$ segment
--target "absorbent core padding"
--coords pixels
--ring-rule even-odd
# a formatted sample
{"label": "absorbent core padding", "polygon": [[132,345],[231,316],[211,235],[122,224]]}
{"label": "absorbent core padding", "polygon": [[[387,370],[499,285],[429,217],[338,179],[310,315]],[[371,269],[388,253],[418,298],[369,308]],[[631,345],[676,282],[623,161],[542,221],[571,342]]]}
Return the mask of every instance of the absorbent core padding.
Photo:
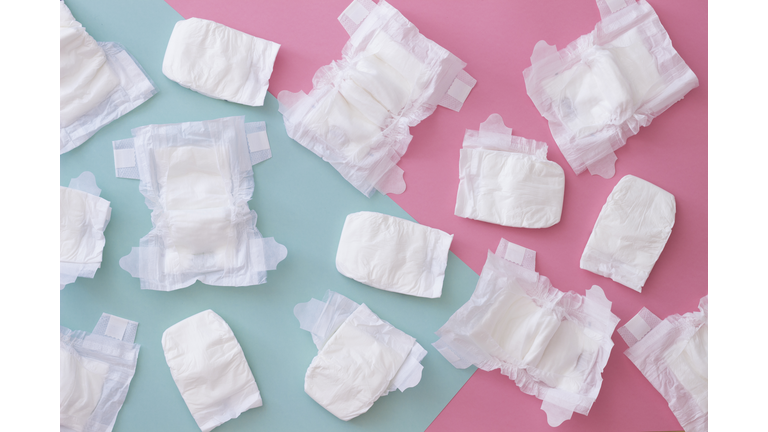
{"label": "absorbent core padding", "polygon": [[[600,389],[602,373],[613,345],[611,336],[619,319],[610,312],[611,305],[600,287],[594,286],[583,296],[570,291],[565,293],[554,288],[547,278],[506,258],[507,257],[489,253],[476,288],[469,301],[453,314],[446,324],[435,333],[441,338],[433,346],[458,369],[474,365],[486,371],[497,369],[515,381],[522,391],[542,399],[542,409],[546,412],[549,426],[557,426],[576,412],[587,415]],[[502,239],[499,249],[509,253],[511,244]]]}
{"label": "absorbent core padding", "polygon": [[442,231],[399,218],[375,212],[358,212],[347,216],[342,232],[336,258],[336,266],[340,273],[367,285],[384,290],[422,297],[435,298],[441,296],[449,250],[453,236]]}
{"label": "absorbent core padding", "polygon": [[162,340],[163,351],[172,376],[183,398],[196,422],[203,432],[207,432],[229,420],[237,417],[243,412],[262,405],[262,399],[258,387],[240,346],[231,329],[221,317],[211,310],[207,310],[190,317],[170,327],[163,333]]}
{"label": "absorbent core padding", "polygon": [[594,31],[577,39],[560,51],[541,40],[535,45],[531,59],[531,66],[524,71],[527,92],[542,115],[547,119],[554,138],[568,162],[577,174],[587,169],[592,173],[608,178],[614,176],[615,151],[626,143],[627,138],[636,134],[641,126],[648,126],[652,120],[698,85],[697,78],[673,47],[669,37],[652,7],[643,0],[618,0],[610,2],[598,0],[602,16]]}
{"label": "absorbent core padding", "polygon": [[305,375],[305,390],[308,395],[335,416],[346,421],[365,413],[378,398],[396,389],[402,391],[419,384],[423,368],[420,362],[427,353],[416,340],[375,315],[365,304],[360,305],[337,293],[328,290],[323,301],[313,299],[308,302],[297,304],[293,311],[303,329],[309,331],[319,351],[311,363]]}
{"label": "absorbent core padding", "polygon": [[640,292],[669,237],[675,220],[676,206],[674,195],[642,179],[629,175],[621,179],[609,196],[599,215],[581,258],[580,264],[581,268],[609,278],[621,284]]}
{"label": "absorbent core padding", "polygon": [[264,101],[276,56],[280,45],[236,30],[213,21],[197,18],[191,18],[176,23],[167,46],[161,71],[170,79],[206,96],[252,106],[262,106]]}
{"label": "absorbent core padding", "polygon": [[505,127],[499,114],[491,114],[486,122],[482,123],[479,131],[467,130],[464,139],[464,148],[460,149],[459,182],[455,211],[458,216],[506,226],[528,228],[545,228],[560,222],[563,204],[565,177],[562,168],[556,163],[546,159],[547,147],[545,143],[510,135],[513,129]]}
{"label": "absorbent core padding", "polygon": [[383,193],[402,193],[405,189],[402,170],[396,165],[407,149],[411,138],[409,128],[416,125],[428,116],[440,105],[459,110],[476,81],[462,69],[467,65],[445,49],[420,34],[416,27],[384,0],[376,4],[369,0],[354,0],[338,19],[351,36],[342,52],[342,59],[320,69],[313,78],[313,90],[308,94],[283,91],[278,96],[288,135],[329,163],[350,183],[368,197],[378,190]]}
{"label": "absorbent core padding", "polygon": [[667,401],[672,411],[686,432],[706,432],[708,428],[708,295],[699,301],[699,311],[678,315],[671,315],[662,321],[644,308],[623,327],[618,330],[630,348],[624,352],[627,356]]}

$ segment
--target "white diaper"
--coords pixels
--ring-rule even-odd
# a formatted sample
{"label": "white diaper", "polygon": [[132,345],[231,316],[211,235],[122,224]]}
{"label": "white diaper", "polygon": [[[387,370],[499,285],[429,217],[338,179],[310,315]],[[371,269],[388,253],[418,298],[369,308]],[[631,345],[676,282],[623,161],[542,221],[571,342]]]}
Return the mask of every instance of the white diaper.
{"label": "white diaper", "polygon": [[258,387],[240,346],[231,329],[221,317],[209,309],[183,320],[167,329],[162,336],[162,347],[173,378],[185,402],[196,422],[203,432],[207,432],[248,410],[262,405],[262,399]]}
{"label": "white diaper", "polygon": [[176,23],[167,46],[163,61],[162,70],[166,77],[182,85],[206,96],[252,106],[262,106],[264,101],[276,56],[280,45],[233,29],[213,21],[197,18],[191,18]]}
{"label": "white diaper", "polygon": [[607,362],[612,346],[611,335],[620,319],[610,312],[611,306],[600,287],[594,286],[583,296],[570,291],[565,293],[553,287],[549,280],[532,270],[535,257],[534,252],[502,240],[496,255],[489,252],[476,288],[469,301],[453,314],[446,324],[435,333],[441,338],[432,345],[457,368],[465,368],[472,365],[487,371],[497,369],[514,380],[523,392],[540,398],[550,426],[556,426],[571,418],[573,411],[587,415],[599,392],[602,380],[601,373]]}
{"label": "white diaper", "polygon": [[375,288],[415,296],[433,298],[441,296],[449,250],[453,236],[442,231],[402,219],[374,212],[358,212],[347,216],[342,232],[336,256],[336,267],[341,274]]}
{"label": "white diaper", "polygon": [[64,2],[60,2],[60,153],[64,153],[80,145],[107,124],[125,114],[151,97],[156,91],[151,81],[138,64],[121,45],[114,43],[97,43],[74,17]]}
{"label": "white diaper", "polygon": [[93,278],[102,261],[102,253],[105,243],[104,231],[111,217],[111,211],[110,202],[99,197],[101,190],[97,187],[94,174],[87,171],[70,181],[69,187],[60,187],[60,289],[75,281],[77,277],[84,277]]}
{"label": "white diaper", "polygon": [[266,283],[266,270],[273,270],[287,255],[286,248],[271,238],[263,238],[255,226],[258,215],[247,206],[254,189],[252,165],[270,156],[263,122],[246,124],[242,116],[208,121],[139,127],[132,131],[135,138],[113,142],[117,176],[140,179],[140,189],[152,211],[153,230],[140,240],[140,246],[119,261],[121,267],[141,280],[141,288],[166,291],[187,287],[197,280],[210,285],[229,286],[245,286]]}
{"label": "white diaper", "polygon": [[60,327],[60,432],[110,432],[125,398],[136,367],[139,349],[139,345],[134,344],[138,323],[103,313],[92,334]]}
{"label": "white diaper", "polygon": [[458,112],[476,81],[462,69],[467,65],[445,49],[420,34],[415,26],[384,0],[377,5],[370,0],[354,0],[338,19],[351,36],[342,52],[344,58],[318,70],[313,80],[314,88],[309,94],[282,91],[278,96],[288,135],[332,165],[355,187],[369,197],[377,190],[383,193],[401,193],[406,189],[402,171],[396,164],[406,151],[411,138],[409,127],[414,126],[432,113],[440,104]]}
{"label": "white diaper", "polygon": [[630,347],[624,352],[668,402],[671,409],[686,432],[706,432],[708,428],[708,295],[700,300],[698,312],[693,312],[682,315],[671,315],[662,321],[648,310],[644,308],[624,326],[618,331]]}
{"label": "white diaper", "polygon": [[640,292],[669,237],[675,220],[676,205],[674,196],[660,188],[646,181],[628,174],[620,180],[609,196],[599,215],[579,263],[581,268],[609,278],[621,284]]}
{"label": "white diaper", "polygon": [[547,228],[559,222],[562,211],[565,177],[562,169],[557,163],[546,160],[547,144],[511,135],[512,129],[505,126],[500,115],[493,114],[481,125],[479,131],[467,130],[460,155],[459,170],[459,184],[454,215],[512,227],[535,228]]}
{"label": "white diaper", "polygon": [[531,66],[524,71],[527,92],[542,115],[548,120],[553,137],[576,174],[588,169],[590,173],[609,178],[615,174],[615,151],[626,143],[627,138],[636,134],[641,126],[648,126],[652,120],[698,85],[698,80],[673,47],[668,35],[652,7],[643,0],[597,0],[602,18],[592,33],[582,36],[560,51],[542,41],[537,42],[531,57]]}
{"label": "white diaper", "polygon": [[365,304],[360,305],[337,293],[328,290],[323,302],[313,299],[306,303],[300,303],[294,309],[295,316],[299,319],[301,328],[310,332],[319,351],[317,356],[312,361],[305,376],[305,392],[336,417],[346,421],[365,413],[378,398],[396,389],[403,391],[418,384],[423,367],[420,362],[427,353],[416,340],[375,315]]}

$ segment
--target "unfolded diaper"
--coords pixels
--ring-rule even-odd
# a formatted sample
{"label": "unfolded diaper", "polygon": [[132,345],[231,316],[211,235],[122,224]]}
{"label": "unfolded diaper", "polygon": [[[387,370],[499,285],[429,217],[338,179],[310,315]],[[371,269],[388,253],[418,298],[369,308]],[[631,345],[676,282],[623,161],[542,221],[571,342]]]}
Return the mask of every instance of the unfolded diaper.
{"label": "unfolded diaper", "polygon": [[648,310],[644,308],[624,326],[618,330],[629,346],[625,353],[628,357],[667,401],[672,411],[686,432],[706,432],[708,428],[708,295],[699,301],[699,311],[678,315],[671,315],[662,321]]}
{"label": "unfolded diaper", "polygon": [[102,253],[105,243],[104,231],[111,217],[111,211],[110,202],[99,197],[101,190],[97,187],[95,177],[91,172],[86,171],[70,181],[69,187],[60,187],[60,289],[75,281],[77,277],[93,278],[102,261]]}
{"label": "unfolded diaper", "polygon": [[599,215],[579,263],[581,268],[609,278],[621,284],[640,292],[669,237],[675,220],[676,205],[674,196],[649,182],[628,174],[620,180],[609,196]]}
{"label": "unfolded diaper", "polygon": [[336,257],[336,267],[341,274],[372,287],[394,292],[421,297],[434,298],[441,296],[449,250],[453,236],[439,230],[399,218],[375,212],[359,212],[347,215],[340,239]]}
{"label": "unfolded diaper", "polygon": [[459,184],[454,215],[506,226],[528,228],[547,228],[559,222],[562,211],[565,179],[563,170],[559,165],[546,159],[547,143],[512,136],[512,128],[507,128],[499,114],[492,114],[480,125],[480,131],[467,130],[460,155],[459,170]]}
{"label": "unfolded diaper", "polygon": [[469,301],[453,314],[446,324],[435,333],[441,338],[432,345],[457,368],[465,368],[472,365],[487,371],[497,369],[514,380],[521,390],[542,400],[542,409],[546,412],[549,425],[556,426],[571,418],[573,411],[587,415],[599,392],[602,382],[602,371],[606,364],[613,344],[611,336],[619,320],[610,310],[611,304],[600,287],[594,286],[583,296],[571,291],[565,293],[553,287],[549,280],[532,270],[532,252],[503,240],[496,255],[489,252],[476,288]]}
{"label": "unfolded diaper", "polygon": [[645,126],[698,85],[697,78],[673,47],[669,37],[652,7],[645,0],[597,0],[602,19],[592,32],[579,38],[560,51],[542,41],[537,42],[531,57],[531,66],[523,72],[528,94],[540,112],[548,121],[553,137],[570,165],[577,175],[587,169],[594,175],[610,178],[614,175],[616,158],[614,151],[623,146],[628,138],[638,133],[640,127]]}
{"label": "unfolded diaper", "polygon": [[156,93],[153,84],[136,60],[118,43],[97,43],[74,17],[64,2],[60,0],[60,154],[71,150],[84,142],[104,126],[135,108]]}
{"label": "unfolded diaper", "polygon": [[60,432],[108,432],[112,430],[119,411],[126,397],[136,366],[140,346],[133,343],[135,339],[138,323],[104,313],[91,334],[60,327]]}
{"label": "unfolded diaper", "polygon": [[276,56],[280,45],[233,29],[213,21],[197,18],[191,18],[176,23],[167,46],[163,61],[162,70],[166,77],[182,85],[206,96],[252,106],[262,106],[264,101]]}
{"label": "unfolded diaper", "polygon": [[401,391],[419,384],[423,367],[420,363],[427,353],[415,339],[382,320],[364,304],[360,305],[333,291],[328,291],[322,302],[312,298],[309,302],[297,304],[293,311],[303,329],[310,332],[319,352],[312,361],[305,375],[305,393],[338,418],[346,421],[365,413],[377,399],[396,389]]}
{"label": "unfolded diaper", "polygon": [[206,310],[181,321],[167,329],[162,335],[162,347],[173,378],[185,402],[196,422],[203,432],[207,432],[248,410],[262,405],[262,399],[258,387],[240,346],[231,329],[221,317],[211,310]]}
{"label": "unfolded diaper", "polygon": [[141,280],[141,288],[166,291],[187,287],[197,280],[210,285],[231,286],[245,286],[266,283],[266,270],[274,270],[287,254],[287,249],[272,238],[263,238],[256,226],[257,214],[247,206],[255,188],[252,165],[270,156],[264,122],[247,123],[242,116],[205,121],[139,127],[132,130],[134,138],[113,142],[117,177],[140,179],[139,189],[152,212],[153,228],[128,255],[120,259],[120,266]]}
{"label": "unfolded diaper", "polygon": [[385,0],[380,0],[377,6],[372,0],[354,0],[338,19],[351,36],[342,52],[342,59],[318,70],[313,79],[313,89],[309,94],[281,91],[278,97],[288,135],[329,163],[356,188],[369,197],[377,190],[383,193],[402,193],[405,189],[402,170],[396,164],[407,150],[411,137],[409,130],[431,114],[439,104],[458,112],[476,81],[462,69],[467,65],[445,49],[420,34],[417,28]]}

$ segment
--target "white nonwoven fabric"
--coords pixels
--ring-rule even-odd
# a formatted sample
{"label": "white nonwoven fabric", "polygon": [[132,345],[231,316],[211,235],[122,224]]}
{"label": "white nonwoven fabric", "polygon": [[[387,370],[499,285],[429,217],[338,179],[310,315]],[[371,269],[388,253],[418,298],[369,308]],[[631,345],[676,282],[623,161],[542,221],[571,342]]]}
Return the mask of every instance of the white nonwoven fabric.
{"label": "white nonwoven fabric", "polygon": [[140,346],[134,343],[138,323],[103,313],[93,332],[74,331],[60,326],[60,432],[111,432],[135,371]]}
{"label": "white nonwoven fabric", "polygon": [[405,190],[403,172],[396,164],[407,150],[411,137],[409,130],[431,114],[440,104],[458,112],[476,80],[462,70],[467,65],[445,49],[420,34],[417,28],[393,7],[383,0],[376,4],[370,0],[354,0],[338,19],[351,36],[342,51],[342,58],[318,70],[313,79],[313,89],[309,94],[281,91],[278,97],[288,135],[330,164],[356,188],[369,197],[375,192],[400,194]]}
{"label": "white nonwoven fabric", "polygon": [[167,46],[162,67],[163,75],[183,86],[209,97],[225,100],[251,106],[262,106],[264,101],[273,67],[280,45],[273,42],[258,38],[212,21],[198,18],[191,18],[176,23]]}
{"label": "white nonwoven fabric", "polygon": [[102,261],[102,252],[105,245],[105,238],[103,233],[111,217],[111,211],[110,202],[99,197],[101,190],[97,187],[95,177],[91,172],[86,171],[70,181],[69,187],[60,186],[60,289],[75,281],[77,277],[84,277],[93,278]]}
{"label": "white nonwoven fabric", "polygon": [[663,321],[644,308],[624,326],[618,331],[630,347],[624,352],[667,401],[672,411],[686,432],[706,432],[708,428],[708,295],[699,301],[699,311],[678,315],[671,315]]}
{"label": "white nonwoven fabric", "polygon": [[527,228],[545,228],[560,222],[563,203],[565,179],[563,170],[558,164],[546,159],[547,149],[546,143],[513,136],[511,128],[507,128],[499,114],[491,114],[485,122],[480,125],[480,131],[466,130],[459,165],[459,184],[455,209],[456,216],[507,226]]}
{"label": "white nonwoven fabric", "polygon": [[64,153],[80,145],[104,126],[135,108],[156,93],[155,88],[140,66],[121,45],[114,43],[98,43],[88,34],[83,26],[76,20],[64,2],[60,2],[60,153]]}
{"label": "white nonwoven fabric", "polygon": [[264,126],[244,123],[244,116],[197,122],[144,126],[132,130],[133,139],[114,141],[113,145],[118,176],[140,179],[139,189],[152,212],[153,228],[128,255],[120,259],[120,266],[141,280],[141,288],[168,291],[186,287],[198,280],[206,284],[224,286],[245,286],[266,283],[267,270],[274,270],[287,255],[287,249],[272,238],[264,238],[256,227],[257,214],[247,206],[254,189],[252,162],[261,160],[255,156],[270,150],[248,145],[261,134],[249,131]]}
{"label": "white nonwoven fabric", "polygon": [[203,432],[207,432],[248,410],[262,405],[262,400],[259,390],[241,347],[227,323],[212,310],[206,310],[190,317],[170,327],[163,333],[162,340],[163,351],[172,376],[185,402],[197,424]]}
{"label": "white nonwoven fabric", "polygon": [[[593,286],[583,296],[571,291],[565,293],[553,287],[547,278],[502,256],[489,253],[476,288],[469,301],[454,313],[445,325],[435,333],[441,338],[432,345],[457,368],[465,368],[472,365],[487,371],[498,369],[513,380],[523,392],[540,398],[550,426],[557,426],[571,417],[574,411],[586,416],[597,397],[602,383],[601,373],[607,362],[613,344],[611,336],[619,320],[610,310],[611,304],[599,286]],[[526,250],[503,240],[499,247],[511,258],[530,256]]]}
{"label": "white nonwoven fabric", "polygon": [[620,180],[609,196],[599,215],[585,248],[580,263],[581,268],[609,278],[621,284],[640,292],[669,237],[675,220],[676,205],[674,196],[660,188],[635,176],[627,175]]}
{"label": "white nonwoven fabric", "polygon": [[323,301],[313,299],[306,303],[297,304],[294,311],[301,328],[310,332],[319,351],[317,356],[312,361],[305,376],[305,393],[338,418],[346,421],[365,413],[378,398],[396,389],[403,391],[420,383],[423,366],[419,363],[427,353],[416,340],[375,315],[365,304],[360,305],[337,293],[328,290]]}
{"label": "white nonwoven fabric", "polygon": [[383,290],[421,297],[436,298],[441,296],[449,250],[453,236],[442,231],[399,218],[375,212],[358,212],[347,215],[340,239],[336,257],[336,267],[341,274],[364,284]]}
{"label": "white nonwoven fabric", "polygon": [[535,45],[531,59],[531,66],[523,72],[528,94],[540,112],[549,122],[550,129],[557,145],[577,175],[587,169],[591,174],[609,178],[615,174],[615,151],[626,143],[627,138],[638,133],[640,127],[645,126],[698,85],[698,79],[673,47],[669,37],[652,7],[645,0],[597,0],[602,19],[592,32],[577,39],[560,51],[541,40]]}

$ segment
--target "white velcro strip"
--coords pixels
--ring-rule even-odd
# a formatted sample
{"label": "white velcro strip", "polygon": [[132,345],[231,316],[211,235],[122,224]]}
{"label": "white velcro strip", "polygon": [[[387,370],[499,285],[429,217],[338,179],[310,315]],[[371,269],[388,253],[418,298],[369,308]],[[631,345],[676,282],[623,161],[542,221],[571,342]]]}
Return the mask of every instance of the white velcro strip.
{"label": "white velcro strip", "polygon": [[449,95],[456,99],[462,103],[466,100],[472,88],[468,85],[462,81],[457,78],[453,82],[447,93]]}
{"label": "white velcro strip", "polygon": [[270,147],[267,132],[264,130],[248,134],[247,133],[247,138],[249,149],[251,153],[263,150],[267,150],[271,148]]}
{"label": "white velcro strip", "polygon": [[520,246],[513,243],[508,243],[506,252],[504,258],[507,260],[519,265],[521,265],[525,254],[526,248]]}
{"label": "white velcro strip", "polygon": [[354,1],[344,10],[343,14],[345,15],[357,25],[364,20],[369,13],[367,9],[356,1]]}
{"label": "white velcro strip", "polygon": [[135,158],[135,149],[115,149],[114,152],[115,162],[115,166],[117,169],[134,167],[136,165]]}
{"label": "white velcro strip", "polygon": [[106,330],[105,331],[105,335],[113,338],[118,340],[122,340],[129,321],[125,319],[115,316],[110,315]]}
{"label": "white velcro strip", "polygon": [[639,341],[652,329],[639,314],[628,321],[624,327]]}

